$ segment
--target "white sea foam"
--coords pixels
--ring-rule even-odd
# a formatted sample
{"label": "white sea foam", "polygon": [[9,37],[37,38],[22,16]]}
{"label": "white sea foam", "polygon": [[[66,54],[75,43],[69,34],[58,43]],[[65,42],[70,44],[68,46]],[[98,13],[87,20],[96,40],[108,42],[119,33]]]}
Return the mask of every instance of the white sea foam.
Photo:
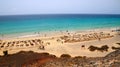
{"label": "white sea foam", "polygon": [[37,34],[30,34],[32,35],[28,35],[18,36],[18,38],[30,37],[35,37],[40,35]]}

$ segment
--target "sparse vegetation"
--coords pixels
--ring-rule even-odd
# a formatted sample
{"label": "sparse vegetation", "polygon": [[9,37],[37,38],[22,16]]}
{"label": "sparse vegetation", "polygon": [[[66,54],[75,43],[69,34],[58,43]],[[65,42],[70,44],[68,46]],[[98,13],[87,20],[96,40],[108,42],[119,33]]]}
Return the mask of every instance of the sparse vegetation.
{"label": "sparse vegetation", "polygon": [[120,47],[116,47],[112,46],[111,48],[114,50],[120,49]]}
{"label": "sparse vegetation", "polygon": [[68,54],[63,54],[59,57],[64,58],[70,58],[72,57]]}
{"label": "sparse vegetation", "polygon": [[96,47],[91,45],[91,47],[90,45],[88,49],[91,51],[94,51],[99,48]]}
{"label": "sparse vegetation", "polygon": [[108,51],[109,47],[106,45],[104,45],[100,47],[93,46],[91,45],[88,49],[91,51],[95,51],[95,50],[103,52],[104,51]]}
{"label": "sparse vegetation", "polygon": [[102,45],[100,51],[108,51],[109,47],[107,45],[103,45],[103,47]]}
{"label": "sparse vegetation", "polygon": [[120,43],[115,43],[119,45],[120,45]]}
{"label": "sparse vegetation", "polygon": [[4,56],[7,56],[8,55],[8,51],[6,50],[7,51],[3,51]]}
{"label": "sparse vegetation", "polygon": [[[101,67],[112,67],[114,64],[114,66],[118,65],[116,66],[120,65],[120,61],[119,63],[120,59],[119,60],[120,56],[120,50],[116,50],[118,51],[115,51],[111,53],[104,57],[93,57],[95,58],[91,57],[81,56],[72,57],[68,54],[63,54],[59,57],[61,58],[54,56],[56,55],[52,55],[48,53],[35,53],[32,51],[27,52],[23,51],[20,52],[15,54],[6,56],[0,57],[0,66],[3,67],[4,64],[6,67],[10,66],[11,67],[20,67],[18,66],[25,67],[76,67],[74,66],[79,67],[97,67],[99,65]],[[5,61],[6,60],[8,61]]]}
{"label": "sparse vegetation", "polygon": [[83,58],[82,56],[77,56],[75,57],[74,58],[74,59]]}

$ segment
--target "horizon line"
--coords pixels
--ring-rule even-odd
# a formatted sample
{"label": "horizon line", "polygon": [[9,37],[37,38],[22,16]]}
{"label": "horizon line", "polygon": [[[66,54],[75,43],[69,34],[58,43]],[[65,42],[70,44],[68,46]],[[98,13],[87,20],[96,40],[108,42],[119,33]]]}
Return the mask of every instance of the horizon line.
{"label": "horizon line", "polygon": [[30,15],[78,15],[76,14],[81,15],[120,15],[120,14],[107,14],[95,13],[45,13],[47,14],[44,13],[42,14],[14,14],[4,15],[0,15],[1,16],[17,16]]}

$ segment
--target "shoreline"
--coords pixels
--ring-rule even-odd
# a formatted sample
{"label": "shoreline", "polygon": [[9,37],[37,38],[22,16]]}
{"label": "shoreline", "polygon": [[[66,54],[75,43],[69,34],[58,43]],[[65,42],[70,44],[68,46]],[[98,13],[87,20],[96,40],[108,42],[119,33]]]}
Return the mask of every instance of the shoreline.
{"label": "shoreline", "polygon": [[[4,39],[2,40],[11,39],[16,39],[23,38],[36,37],[44,37],[45,35],[48,36],[52,36],[57,34],[61,35],[62,33],[62,35],[68,33],[80,33],[89,32],[102,31],[110,31],[115,30],[120,28],[120,27],[113,27],[109,28],[104,28],[92,29],[78,30],[80,29],[74,30],[60,30],[56,31],[58,30],[52,31],[46,31],[38,32],[40,31],[36,32],[31,32],[19,33],[15,34],[17,33],[11,34],[4,35],[3,33],[3,37],[1,34],[0,38],[1,40]],[[66,31],[67,31],[67,32],[66,33]]]}

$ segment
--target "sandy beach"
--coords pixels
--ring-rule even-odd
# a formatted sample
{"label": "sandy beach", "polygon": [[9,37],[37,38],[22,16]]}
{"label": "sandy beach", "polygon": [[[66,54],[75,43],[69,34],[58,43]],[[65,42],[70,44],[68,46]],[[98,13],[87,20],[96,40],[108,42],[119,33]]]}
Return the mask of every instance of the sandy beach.
{"label": "sandy beach", "polygon": [[[29,35],[25,36],[22,36],[18,38],[5,39],[0,41],[0,55],[3,55],[3,51],[8,51],[8,54],[12,54],[16,53],[20,51],[32,51],[40,53],[43,52],[47,52],[51,54],[53,54],[59,57],[62,54],[69,54],[74,57],[75,56],[79,56],[96,57],[102,57],[113,51],[115,51],[110,47],[118,47],[119,45],[115,43],[120,43],[120,35],[117,35],[118,32],[114,31],[110,30],[112,29],[106,30],[107,29],[103,29],[101,30],[96,30],[92,31],[94,30],[82,31],[73,31],[69,32],[71,31],[58,32],[50,34],[49,33],[47,34],[42,35],[44,36],[37,35],[36,37],[36,34],[32,36],[33,35],[27,36]],[[102,52],[98,50],[92,51],[91,52],[88,48],[92,45],[93,46],[99,47],[99,48],[104,45],[107,45],[109,47],[107,51],[102,51]]]}

